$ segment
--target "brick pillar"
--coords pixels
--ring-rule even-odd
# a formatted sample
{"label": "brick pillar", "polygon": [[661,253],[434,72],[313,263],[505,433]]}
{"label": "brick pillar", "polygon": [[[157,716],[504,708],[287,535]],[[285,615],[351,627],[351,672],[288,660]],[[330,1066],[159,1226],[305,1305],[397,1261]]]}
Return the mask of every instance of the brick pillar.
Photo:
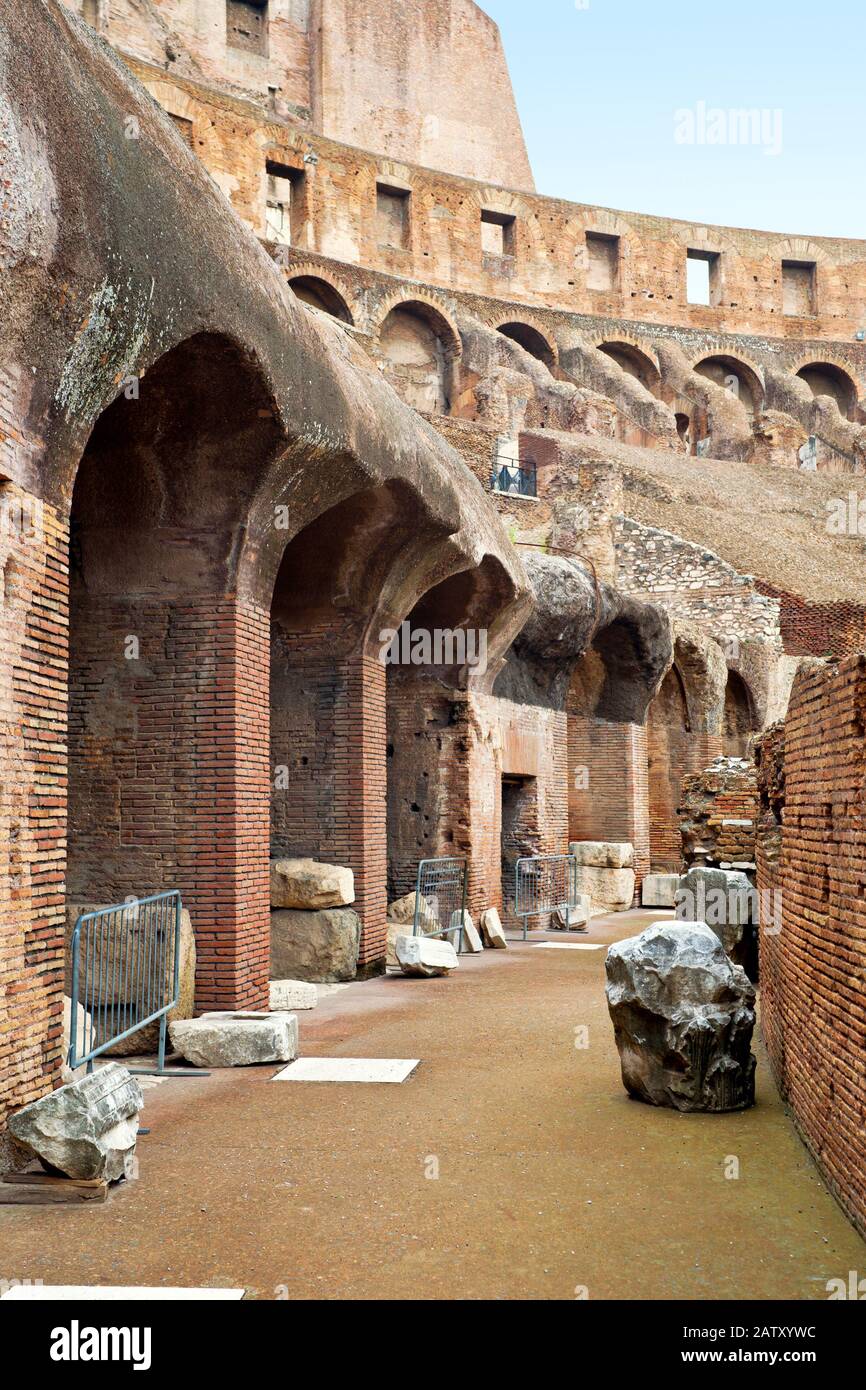
{"label": "brick pillar", "polygon": [[384,960],[386,946],[387,873],[386,812],[387,786],[386,761],[386,668],[376,657],[360,654],[348,658],[340,665],[345,682],[345,699],[335,713],[334,770],[335,800],[334,853],[337,862],[351,866],[355,877],[356,909],[362,921],[359,971]]}
{"label": "brick pillar", "polygon": [[196,928],[197,956],[196,1011],[219,1008],[267,1008],[270,947],[268,693],[269,615],[253,605],[227,600],[219,605],[187,610],[184,615],[186,657],[197,673],[195,696],[189,702],[192,802],[189,829],[183,829],[179,868]]}
{"label": "brick pillar", "polygon": [[[198,597],[189,603],[82,594],[74,594],[71,650],[69,895],[72,902],[107,903],[176,887],[191,915],[197,946],[196,1009],[262,1007],[267,1001],[269,942],[268,859],[268,615],[231,597]],[[130,656],[130,636],[139,644]]]}
{"label": "brick pillar", "polygon": [[[568,715],[570,787],[569,822],[571,840],[593,840],[633,843],[635,851],[637,890],[650,866],[650,824],[647,731],[645,726],[628,723],[613,723],[576,715]],[[576,772],[585,768],[588,775],[576,786]]]}
{"label": "brick pillar", "polygon": [[68,613],[67,528],[51,509],[9,483],[0,490],[0,761],[0,1128],[8,1112],[42,1096],[59,1082],[64,950],[63,878],[66,825],[66,652]]}
{"label": "brick pillar", "polygon": [[359,966],[365,969],[384,957],[386,908],[386,765],[385,668],[378,660],[358,652],[341,656],[335,653],[336,638],[327,629],[285,633],[275,623],[271,639],[271,764],[285,774],[272,793],[271,847],[275,854],[290,857],[308,856],[352,868],[355,879],[355,909],[363,921]]}

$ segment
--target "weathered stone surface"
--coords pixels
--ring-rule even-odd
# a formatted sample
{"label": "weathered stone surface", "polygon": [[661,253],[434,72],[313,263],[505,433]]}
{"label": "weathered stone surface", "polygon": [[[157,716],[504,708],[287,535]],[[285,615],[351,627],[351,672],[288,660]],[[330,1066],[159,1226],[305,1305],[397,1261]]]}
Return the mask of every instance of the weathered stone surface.
{"label": "weathered stone surface", "polygon": [[294,1014],[284,1012],[229,1011],[209,1013],[192,1020],[178,1021],[170,1026],[172,1047],[193,1065],[208,1068],[224,1068],[294,1060],[298,1053],[298,1023]]}
{"label": "weathered stone surface", "polygon": [[569,843],[569,854],[575,858],[579,866],[609,869],[618,869],[634,867],[634,846],[630,843],[579,841]]}
{"label": "weathered stone surface", "polygon": [[673,908],[675,904],[677,891],[680,881],[680,874],[661,874],[647,874],[642,883],[642,906],[652,908]]}
{"label": "weathered stone surface", "polygon": [[603,868],[578,865],[575,876],[577,890],[590,898],[594,915],[628,910],[632,905],[635,889],[635,871],[630,868]]}
{"label": "weathered stone surface", "polygon": [[135,1150],[139,1113],[143,1105],[143,1096],[138,1083],[125,1068],[116,1063],[109,1063],[90,1074],[79,1078],[25,1107],[10,1118],[9,1127],[15,1139],[38,1156],[43,1165],[76,1179],[113,1181],[131,1174]]}
{"label": "weathered stone surface", "polygon": [[[414,890],[388,906],[387,915],[390,922],[412,926],[414,922],[416,893]],[[420,911],[419,918],[422,928],[437,925],[435,914],[432,907],[422,895],[420,902]]]}
{"label": "weathered stone surface", "polygon": [[270,969],[271,977],[277,979],[289,978],[317,982],[345,981],[355,978],[359,949],[361,925],[358,915],[350,908],[307,911],[292,909],[279,910],[271,912],[271,950]]}
{"label": "weathered stone surface", "polygon": [[460,932],[461,920],[461,910],[455,910],[450,917],[448,938],[453,946],[464,954],[477,954],[483,952],[483,943],[471,915],[467,910],[463,915],[462,930],[462,937]]}
{"label": "weathered stone surface", "polygon": [[492,949],[506,949],[508,944],[502,926],[498,910],[494,907],[486,910],[481,914],[480,923],[481,933],[485,947]]}
{"label": "weathered stone surface", "polygon": [[312,910],[347,906],[354,902],[355,896],[353,871],[349,868],[318,862],[310,858],[273,859],[270,864],[270,902],[273,909],[289,909]]}
{"label": "weathered stone surface", "polygon": [[694,866],[678,882],[675,917],[679,920],[698,920],[706,922],[718,936],[731,959],[745,969],[750,978],[757,979],[757,895],[747,875],[740,871]]}
{"label": "weathered stone surface", "polygon": [[405,975],[429,978],[448,975],[459,966],[459,960],[456,950],[448,941],[432,937],[403,935],[396,938],[395,951],[399,965]]}
{"label": "weathered stone surface", "polygon": [[755,1019],[755,992],[744,971],[730,961],[716,933],[703,922],[669,922],[654,924],[638,936],[613,944],[606,958],[607,999],[621,1061],[623,1084],[630,1094],[649,1103],[685,1111],[724,1111],[745,1108],[753,1103],[755,1059],[749,1050]]}
{"label": "weathered stone surface", "polygon": [[269,1004],[272,1012],[291,1012],[297,1010],[307,1010],[315,1008],[318,1002],[318,994],[314,983],[291,979],[270,981]]}
{"label": "weathered stone surface", "polygon": [[560,906],[554,915],[553,926],[562,929],[577,930],[588,925],[592,915],[592,902],[590,896],[586,893],[578,893],[567,912],[564,904]]}

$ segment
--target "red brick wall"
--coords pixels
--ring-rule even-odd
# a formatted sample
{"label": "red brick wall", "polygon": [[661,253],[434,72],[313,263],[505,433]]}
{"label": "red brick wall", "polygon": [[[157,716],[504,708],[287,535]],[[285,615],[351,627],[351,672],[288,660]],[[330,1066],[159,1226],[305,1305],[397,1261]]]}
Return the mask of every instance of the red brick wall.
{"label": "red brick wall", "polygon": [[763,580],[755,580],[757,591],[780,600],[780,628],[785,652],[794,655],[812,655],[837,658],[857,653],[866,647],[866,606],[843,601],[827,603],[810,603],[798,596],[777,588]]}
{"label": "red brick wall", "polygon": [[866,963],[866,656],[860,655],[828,667],[818,666],[801,671],[795,681],[784,731],[784,803],[780,860],[775,868],[773,796],[779,794],[778,763],[774,777],[772,751],[780,735],[774,733],[762,749],[759,885],[782,887],[782,932],[760,931],[763,1032],[776,1076],[805,1140],[845,1209],[862,1229],[866,1229],[866,1010],[864,999]]}
{"label": "red brick wall", "polygon": [[[0,1130],[9,1111],[40,1097],[59,1081],[63,958],[63,891],[66,796],[66,756],[67,530],[55,513],[9,483],[0,489],[0,652],[4,653],[0,665]],[[35,524],[21,527],[12,518],[17,505]]]}
{"label": "red brick wall", "polygon": [[[638,890],[643,877],[650,869],[650,830],[647,727],[634,724],[610,723],[583,715],[568,713],[569,808],[569,840],[594,840],[633,843],[635,851],[635,864]],[[588,786],[576,786],[576,775],[585,767],[588,771]]]}
{"label": "red brick wall", "polygon": [[[70,775],[69,900],[106,903],[177,886],[191,915],[197,943],[196,1009],[261,1007],[266,1000],[269,955],[267,691],[268,615],[231,597],[170,604],[86,597],[75,593],[70,660]],[[139,638],[139,659],[126,660],[123,641],[129,634]]]}

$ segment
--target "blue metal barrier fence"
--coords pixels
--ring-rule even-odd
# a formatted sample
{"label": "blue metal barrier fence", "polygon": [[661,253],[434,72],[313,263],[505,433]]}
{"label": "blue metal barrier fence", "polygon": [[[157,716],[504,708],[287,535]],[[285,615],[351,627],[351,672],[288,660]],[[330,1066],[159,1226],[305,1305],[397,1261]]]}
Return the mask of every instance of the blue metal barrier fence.
{"label": "blue metal barrier fence", "polygon": [[451,940],[459,955],[462,949],[464,915],[466,910],[467,860],[463,858],[422,859],[418,867],[413,928],[413,935],[444,936]]}
{"label": "blue metal barrier fence", "polygon": [[515,914],[523,920],[523,940],[527,939],[529,918],[546,914],[564,916],[564,930],[571,931],[571,913],[577,908],[577,858],[566,856],[527,856],[517,861],[515,881]]}
{"label": "blue metal barrier fence", "polygon": [[[167,1015],[178,1004],[182,908],[180,893],[174,890],[81,914],[73,931],[71,946],[71,1006],[69,1067],[73,1070],[85,1064],[90,1073],[95,1058],[152,1023],[159,1021],[158,1070],[164,1073]],[[78,1006],[84,1008],[83,1038],[79,1038]]]}

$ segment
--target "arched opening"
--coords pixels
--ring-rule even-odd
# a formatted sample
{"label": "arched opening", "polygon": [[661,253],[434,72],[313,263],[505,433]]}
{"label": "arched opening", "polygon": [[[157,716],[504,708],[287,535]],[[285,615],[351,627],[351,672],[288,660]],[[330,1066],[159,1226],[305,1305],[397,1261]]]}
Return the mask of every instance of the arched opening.
{"label": "arched opening", "polygon": [[591,645],[574,669],[568,695],[569,839],[632,842],[639,876],[650,868],[649,807],[647,769],[647,712],[672,657],[672,638],[668,620],[657,608],[631,600],[621,600],[621,611],[596,634]]}
{"label": "arched opening", "polygon": [[481,731],[473,700],[464,687],[485,676],[490,658],[491,629],[498,613],[511,599],[511,583],[499,563],[488,556],[474,569],[460,571],[431,588],[420,598],[402,625],[387,670],[388,778],[388,901],[402,897],[413,889],[420,859],[455,856],[471,860],[470,905],[480,910],[499,902],[500,878],[496,844],[500,786],[509,750]]}
{"label": "arched opening", "polygon": [[552,371],[555,366],[555,355],[547,339],[535,328],[530,325],[519,322],[509,322],[499,326],[497,331],[504,336],[515,342],[527,352],[538,360],[542,362]]}
{"label": "arched opening", "polygon": [[622,370],[636,379],[649,391],[655,392],[659,383],[660,375],[657,367],[650,357],[632,344],[625,342],[611,341],[599,344],[598,349],[616,363]]}
{"label": "arched opening", "polygon": [[432,414],[449,414],[455,392],[455,362],[460,350],[459,343],[446,319],[430,306],[420,301],[412,301],[397,306],[390,311],[382,325],[379,337],[379,348],[385,377],[405,402],[421,412]]}
{"label": "arched opening", "polygon": [[845,371],[833,364],[817,362],[801,367],[797,374],[809,387],[815,397],[826,396],[834,400],[842,417],[853,420],[858,401],[857,387],[853,380]]}
{"label": "arched opening", "polygon": [[68,904],[103,905],[168,888],[179,888],[198,940],[197,1007],[261,1007],[266,1000],[267,850],[255,797],[267,795],[267,747],[256,740],[257,714],[266,713],[267,667],[257,614],[235,594],[231,570],[236,538],[260,471],[285,445],[272,404],[256,366],[236,345],[215,335],[200,335],[169,352],[104,411],[96,423],[79,466],[71,503],[69,681]]}
{"label": "arched opening", "polygon": [[685,687],[679,670],[675,664],[667,674],[649,710],[647,733],[649,799],[650,857],[653,871],[674,873],[680,869],[682,859],[678,812],[683,777],[692,767],[693,736],[690,725]]}
{"label": "arched opening", "polygon": [[691,446],[691,421],[689,415],[678,411],[675,416],[676,427],[678,437],[682,443],[685,450],[689,453]]}
{"label": "arched opening", "polygon": [[759,378],[751,368],[734,357],[723,355],[716,355],[708,357],[697,363],[693,369],[695,373],[711,381],[716,385],[731,392],[743,405],[749,414],[753,416],[759,411],[763,403],[764,392]]}
{"label": "arched opening", "polygon": [[289,279],[289,285],[296,297],[306,304],[350,325],[353,325],[353,317],[345,300],[333,286],[322,278],[306,275],[301,275]]}
{"label": "arched opening", "polygon": [[725,694],[723,724],[723,750],[726,756],[744,757],[748,753],[750,736],[757,728],[754,702],[747,684],[737,672],[729,670]]}
{"label": "arched opening", "polygon": [[320,979],[349,978],[383,957],[386,901],[385,816],[386,784],[385,663],[374,616],[390,573],[401,551],[415,540],[423,523],[418,498],[404,483],[391,483],[357,492],[319,515],[288,542],[276,575],[270,611],[270,749],[272,776],[270,807],[270,852],[272,860],[308,858],[350,869],[354,877],[354,902],[337,904],[323,916],[272,900],[272,971],[289,978]]}

